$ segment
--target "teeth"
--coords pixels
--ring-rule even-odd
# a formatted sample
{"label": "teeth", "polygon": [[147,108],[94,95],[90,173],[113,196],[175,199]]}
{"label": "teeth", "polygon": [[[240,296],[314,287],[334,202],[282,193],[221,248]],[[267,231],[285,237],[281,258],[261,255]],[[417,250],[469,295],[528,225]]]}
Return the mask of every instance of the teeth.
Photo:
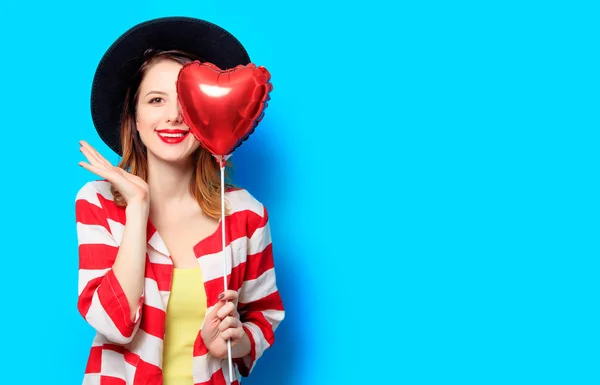
{"label": "teeth", "polygon": [[159,133],[160,136],[173,138],[177,138],[182,137],[187,134],[180,133],[178,134],[166,133]]}

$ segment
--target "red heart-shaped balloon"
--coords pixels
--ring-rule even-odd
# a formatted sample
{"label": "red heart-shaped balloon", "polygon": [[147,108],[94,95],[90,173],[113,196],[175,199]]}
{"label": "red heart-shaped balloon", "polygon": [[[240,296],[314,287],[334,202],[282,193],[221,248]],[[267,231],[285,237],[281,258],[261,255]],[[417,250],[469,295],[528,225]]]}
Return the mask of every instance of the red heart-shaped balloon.
{"label": "red heart-shaped balloon", "polygon": [[268,106],[269,94],[273,88],[270,82],[270,73],[263,67],[251,63],[247,65],[239,65],[232,69],[222,70],[214,64],[207,62],[194,61],[185,64],[178,75],[177,86],[178,99],[181,109],[183,122],[189,127],[191,132],[202,145],[214,155],[227,155],[234,151],[246,139],[252,134],[255,128],[264,116],[264,109]]}

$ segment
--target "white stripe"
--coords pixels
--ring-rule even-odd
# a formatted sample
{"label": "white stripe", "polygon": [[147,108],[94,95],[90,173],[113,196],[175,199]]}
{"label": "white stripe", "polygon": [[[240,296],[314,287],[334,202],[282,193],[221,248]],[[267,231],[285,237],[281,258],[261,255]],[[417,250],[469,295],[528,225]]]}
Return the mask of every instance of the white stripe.
{"label": "white stripe", "polygon": [[285,312],[281,310],[277,310],[269,309],[270,310],[265,310],[261,311],[261,312],[267,321],[271,324],[273,331],[275,331],[280,323],[284,318],[285,316]]}
{"label": "white stripe", "polygon": [[86,373],[83,380],[82,385],[100,385],[101,374],[97,373]]}
{"label": "white stripe", "polygon": [[255,362],[260,358],[265,350],[270,347],[264,335],[259,327],[253,323],[249,322],[245,322],[244,324],[250,331],[253,337],[255,344]]}
{"label": "white stripe", "polygon": [[115,200],[110,190],[111,184],[106,181],[91,181],[85,184],[78,192],[76,196],[76,200],[84,200],[101,208],[102,206],[98,198],[98,194],[99,194],[108,200]]}
{"label": "white stripe", "polygon": [[125,362],[125,369],[126,383],[129,384],[133,384],[133,381],[135,377],[136,371],[136,367],[127,362]]}
{"label": "white stripe", "polygon": [[201,356],[195,356],[192,358],[193,364],[193,377],[194,383],[203,383],[209,381],[213,374],[217,372],[221,367],[221,360],[217,359],[213,357],[208,353]]}
{"label": "white stripe", "polygon": [[158,252],[164,254],[165,256],[169,256],[170,254],[169,250],[157,231],[155,231],[151,238],[148,240],[148,244]]}
{"label": "white stripe", "polygon": [[102,346],[106,343],[110,343],[110,341],[105,338],[102,334],[98,333],[97,332],[92,343],[92,346]]}
{"label": "white stripe", "polygon": [[111,183],[107,181],[94,181],[90,183],[94,186],[94,187],[96,191],[102,195],[105,199],[113,201],[115,199],[114,198],[110,190],[111,190]]}
{"label": "white stripe", "polygon": [[145,278],[144,283],[144,293],[145,291],[144,303],[147,305],[158,309],[165,310],[165,302],[163,302],[163,298],[158,288],[157,282],[153,279],[149,278]]}
{"label": "white stripe", "polygon": [[130,339],[123,336],[110,317],[106,312],[100,303],[97,291],[96,290],[92,298],[91,304],[85,317],[85,318],[90,325],[109,340],[115,343],[123,344],[129,342]]}
{"label": "white stripe", "polygon": [[141,359],[156,366],[161,366],[163,349],[163,341],[159,338],[147,333],[143,329],[139,329],[134,338],[128,347],[131,352],[138,354]]}
{"label": "white stripe", "polygon": [[[205,282],[218,278],[222,278],[223,272],[223,263],[225,263],[223,253],[220,251],[213,254],[208,254],[201,256],[198,260],[202,270],[203,278]],[[225,259],[228,265],[227,268],[228,275],[231,271],[232,250],[233,248],[233,268],[246,261],[247,253],[246,254],[247,244],[247,237],[241,237],[230,243],[226,248],[226,255]]]}
{"label": "white stripe", "polygon": [[262,275],[255,279],[244,281],[240,291],[239,302],[244,303],[250,303],[261,299],[277,291],[276,282],[276,277],[274,269],[272,268],[263,273]]}
{"label": "white stripe", "polygon": [[110,233],[112,236],[117,245],[121,245],[124,231],[125,227],[124,225],[120,223],[107,218],[108,226],[109,224]]}
{"label": "white stripe", "polygon": [[78,276],[79,276],[78,281],[78,295],[82,295],[81,294],[88,283],[90,281],[97,278],[102,277],[111,269],[107,268],[105,269],[80,269]]}
{"label": "white stripe", "polygon": [[271,242],[271,233],[269,224],[267,223],[266,225],[255,230],[252,236],[249,240],[247,253],[250,255],[256,254],[262,252]]}
{"label": "white stripe", "polygon": [[253,212],[262,217],[264,213],[264,208],[262,204],[257,200],[245,189],[240,189],[242,190],[230,191],[225,194],[226,201],[229,203],[230,209],[231,214],[246,210],[249,210]]}
{"label": "white stripe", "polygon": [[124,358],[123,354],[107,349],[103,349],[102,353],[101,370],[101,374],[104,376],[109,376],[119,378],[125,380],[124,375]]}
{"label": "white stripe", "polygon": [[147,253],[150,261],[154,264],[172,265],[172,261],[169,257],[169,256],[162,254],[164,253],[159,252],[152,247],[148,248],[147,249]]}
{"label": "white stripe", "polygon": [[98,192],[95,186],[92,182],[88,182],[83,186],[81,188],[78,192],[76,196],[76,200],[84,200],[91,204],[101,208],[102,206],[97,196]]}
{"label": "white stripe", "polygon": [[166,311],[166,304],[168,304],[169,299],[170,295],[170,291],[160,291],[160,296],[162,300],[163,306],[161,309]]}
{"label": "white stripe", "polygon": [[84,224],[77,222],[77,236],[79,245],[86,244],[101,244],[118,247],[118,245],[105,227],[100,225],[92,225]]}

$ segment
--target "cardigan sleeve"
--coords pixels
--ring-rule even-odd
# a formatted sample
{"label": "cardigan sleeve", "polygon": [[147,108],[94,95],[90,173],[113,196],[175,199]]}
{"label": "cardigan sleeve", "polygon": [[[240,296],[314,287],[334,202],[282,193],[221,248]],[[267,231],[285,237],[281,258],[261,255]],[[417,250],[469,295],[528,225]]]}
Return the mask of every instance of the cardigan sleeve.
{"label": "cardigan sleeve", "polygon": [[263,207],[263,215],[252,216],[248,224],[248,251],[243,283],[239,293],[238,310],[245,331],[250,339],[251,351],[247,356],[235,359],[236,364],[241,375],[245,377],[249,376],[257,361],[267,349],[273,345],[275,339],[274,332],[284,317],[284,307],[276,283],[270,228],[267,210]]}
{"label": "cardigan sleeve", "polygon": [[105,183],[108,190],[110,185],[106,182],[90,182],[80,189],[76,198],[75,210],[78,245],[79,266],[78,289],[78,310],[83,317],[96,331],[115,344],[127,344],[132,340],[139,327],[144,296],[142,295],[138,303],[135,319],[131,321],[131,310],[126,296],[112,269],[119,247],[111,228],[117,224],[116,218],[109,219],[105,205],[112,202],[103,196],[95,184]]}

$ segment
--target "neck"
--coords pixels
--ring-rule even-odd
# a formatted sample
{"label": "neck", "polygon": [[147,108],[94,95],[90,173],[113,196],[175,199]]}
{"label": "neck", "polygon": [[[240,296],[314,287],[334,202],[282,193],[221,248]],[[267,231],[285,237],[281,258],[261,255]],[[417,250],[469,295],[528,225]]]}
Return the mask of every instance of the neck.
{"label": "neck", "polygon": [[172,204],[180,203],[191,198],[189,187],[194,170],[194,166],[191,161],[192,157],[187,158],[185,163],[170,163],[159,160],[149,154],[148,161],[148,184],[150,195],[150,208],[159,209]]}

